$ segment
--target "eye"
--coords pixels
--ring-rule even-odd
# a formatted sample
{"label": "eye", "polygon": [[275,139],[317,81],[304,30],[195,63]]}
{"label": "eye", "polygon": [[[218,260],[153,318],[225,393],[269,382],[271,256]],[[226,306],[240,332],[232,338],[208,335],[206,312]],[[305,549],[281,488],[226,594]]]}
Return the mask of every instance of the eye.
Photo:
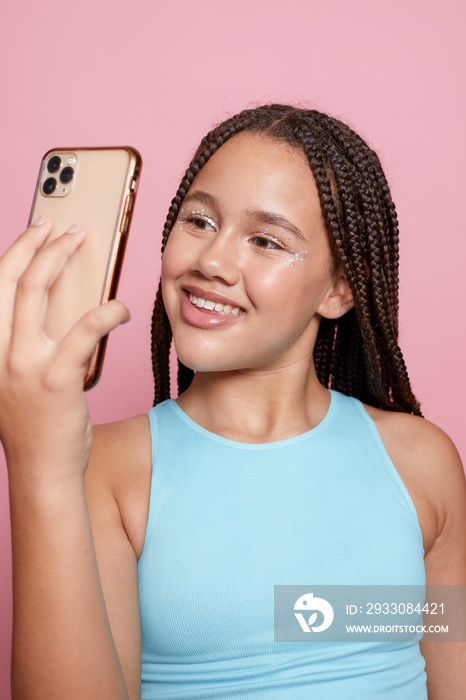
{"label": "eye", "polygon": [[285,248],[278,239],[272,236],[265,235],[262,233],[258,233],[253,236],[253,242],[258,248],[274,250],[282,250]]}
{"label": "eye", "polygon": [[196,229],[203,231],[211,231],[215,230],[215,221],[210,217],[206,216],[202,217],[194,214],[190,215],[183,216],[182,221],[192,226]]}

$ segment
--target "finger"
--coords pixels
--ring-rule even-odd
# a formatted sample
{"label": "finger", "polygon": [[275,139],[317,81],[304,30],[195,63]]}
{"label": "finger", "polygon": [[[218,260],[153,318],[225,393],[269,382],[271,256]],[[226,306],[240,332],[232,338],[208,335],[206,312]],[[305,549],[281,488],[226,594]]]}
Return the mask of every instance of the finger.
{"label": "finger", "polygon": [[18,281],[14,309],[12,335],[12,349],[24,347],[32,347],[44,338],[44,329],[47,311],[48,297],[48,292],[61,273],[69,259],[83,241],[85,236],[84,230],[77,227],[71,227],[69,231],[40,249]]}
{"label": "finger", "polygon": [[74,368],[75,378],[82,383],[87,369],[87,364],[98,342],[105,336],[120,325],[129,321],[131,317],[128,309],[123,303],[117,300],[112,300],[86,313],[68,333],[61,342],[54,360],[54,374],[60,381],[69,373],[70,368]]}
{"label": "finger", "polygon": [[26,268],[36,253],[43,245],[52,228],[52,222],[48,219],[44,217],[40,217],[21,234],[16,240],[3,254],[0,258],[0,273],[7,271],[11,273],[16,273],[19,277]]}
{"label": "finger", "polygon": [[20,236],[0,258],[0,326],[2,334],[11,330],[15,297],[18,280],[29,265],[34,257],[44,244],[51,229],[51,221],[41,217]]}

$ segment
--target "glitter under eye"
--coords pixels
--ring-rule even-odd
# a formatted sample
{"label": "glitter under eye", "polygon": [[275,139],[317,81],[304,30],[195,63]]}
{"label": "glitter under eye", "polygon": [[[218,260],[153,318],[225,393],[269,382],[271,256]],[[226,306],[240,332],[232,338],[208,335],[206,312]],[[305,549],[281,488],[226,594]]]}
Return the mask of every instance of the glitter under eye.
{"label": "glitter under eye", "polygon": [[294,250],[290,250],[290,254],[286,261],[284,261],[284,265],[289,266],[294,266],[296,262],[303,262],[305,265],[304,260],[308,251],[306,250],[302,250],[298,252],[295,253]]}

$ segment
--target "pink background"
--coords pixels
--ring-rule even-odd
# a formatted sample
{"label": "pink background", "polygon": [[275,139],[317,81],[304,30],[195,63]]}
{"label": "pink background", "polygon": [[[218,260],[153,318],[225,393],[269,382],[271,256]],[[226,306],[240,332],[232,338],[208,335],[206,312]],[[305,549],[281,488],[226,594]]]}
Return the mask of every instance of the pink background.
{"label": "pink background", "polygon": [[[465,332],[464,313],[465,196],[463,171],[466,155],[464,132],[466,113],[464,40],[465,10],[460,0],[392,0],[384,3],[365,0],[324,2],[313,0],[216,2],[212,1],[161,3],[156,0],[81,0],[77,4],[51,0],[46,3],[19,0],[4,5],[1,38],[3,155],[1,165],[2,226],[0,245],[1,251],[25,228],[41,155],[51,147],[131,144],[141,151],[145,163],[119,295],[131,308],[133,322],[118,330],[110,341],[103,379],[89,397],[95,422],[111,421],[150,409],[152,394],[149,346],[150,313],[158,279],[160,236],[168,206],[193,149],[212,123],[249,105],[268,101],[302,101],[349,121],[380,152],[397,203],[402,231],[402,344],[415,391],[423,403],[425,415],[445,429],[465,454],[463,410]],[[0,700],[9,698],[9,657],[11,614],[10,554],[6,474],[0,470]]]}

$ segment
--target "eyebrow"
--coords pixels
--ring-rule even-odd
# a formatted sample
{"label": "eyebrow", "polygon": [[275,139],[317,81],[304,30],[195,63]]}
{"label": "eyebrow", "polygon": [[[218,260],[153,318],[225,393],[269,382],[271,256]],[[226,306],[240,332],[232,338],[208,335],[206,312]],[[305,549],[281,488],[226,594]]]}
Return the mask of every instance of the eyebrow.
{"label": "eyebrow", "polygon": [[192,201],[196,201],[205,205],[219,208],[218,207],[218,202],[216,198],[212,195],[206,192],[196,190],[191,193],[187,194],[184,200],[183,199],[183,204],[187,203],[188,204]]}
{"label": "eyebrow", "polygon": [[[260,222],[264,224],[275,225],[287,230],[293,234],[298,238],[304,241],[306,240],[300,230],[286,218],[279,214],[272,212],[261,210],[246,210],[245,216]],[[186,196],[183,203],[188,204],[193,201],[199,202],[208,206],[219,208],[219,202],[212,194],[203,191],[196,190]]]}

